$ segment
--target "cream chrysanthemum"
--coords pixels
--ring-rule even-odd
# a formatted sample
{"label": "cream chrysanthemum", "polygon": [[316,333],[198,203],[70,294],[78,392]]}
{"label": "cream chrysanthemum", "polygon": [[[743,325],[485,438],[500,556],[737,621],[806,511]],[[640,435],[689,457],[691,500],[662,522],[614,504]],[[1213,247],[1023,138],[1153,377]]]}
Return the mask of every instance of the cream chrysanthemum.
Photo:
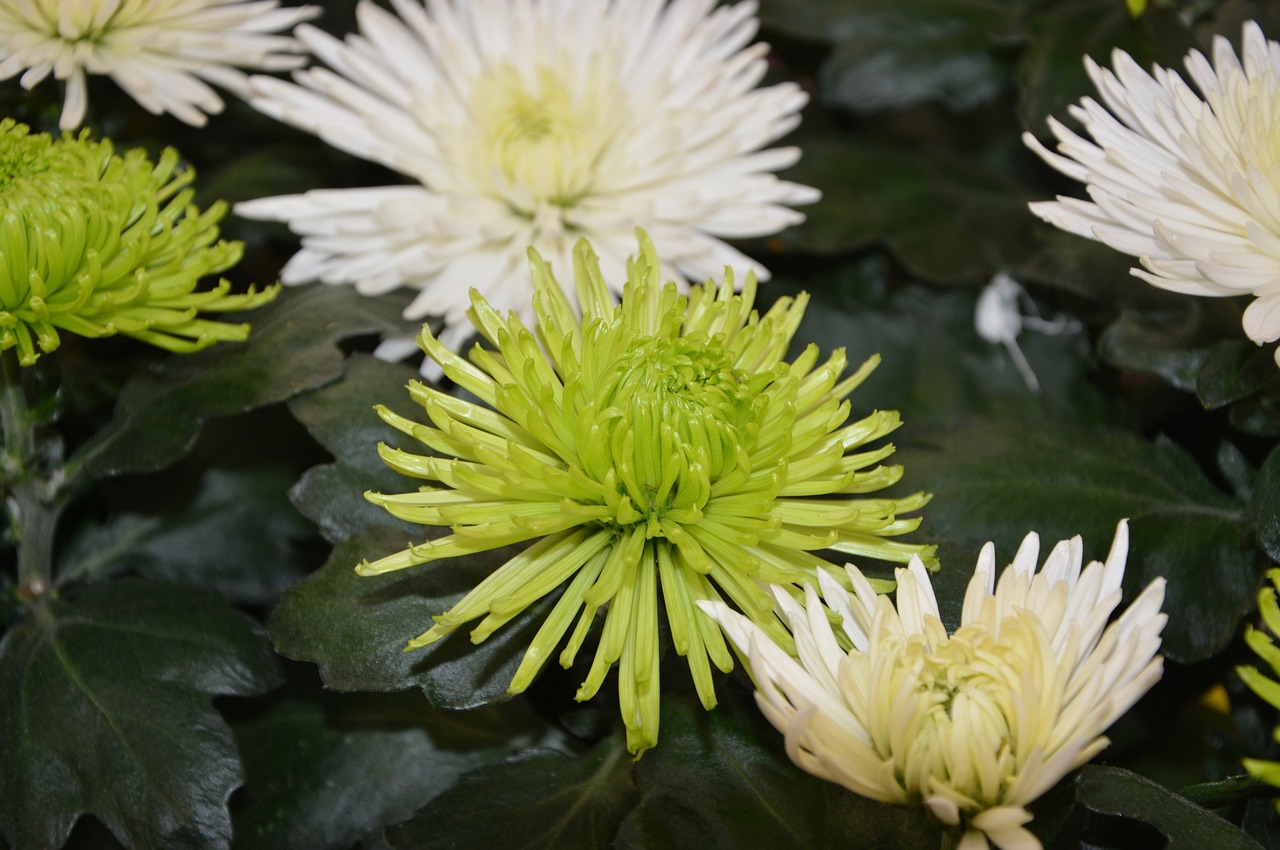
{"label": "cream chrysanthemum", "polygon": [[172,351],[189,352],[223,341],[245,339],[250,326],[207,320],[198,313],[248,310],[274,299],[279,287],[233,295],[226,280],[206,290],[198,289],[203,277],[226,270],[240,260],[242,244],[218,240],[218,223],[227,209],[221,202],[202,213],[192,204],[194,171],[178,169],[178,152],[168,148],[154,164],[140,148],[116,156],[110,142],[89,140],[87,131],[55,141],[47,135],[30,135],[27,126],[0,120],[0,351],[16,347],[21,364],[28,365],[60,345],[60,330],[96,338],[120,333]]}
{"label": "cream chrysanthemum", "polygon": [[741,296],[733,294],[733,275],[680,295],[672,282],[662,286],[658,256],[642,233],[640,255],[629,263],[621,306],[614,302],[589,244],[580,242],[574,256],[579,318],[544,260],[531,250],[536,332],[512,312],[505,318],[474,290],[471,320],[496,351],[475,346],[467,363],[423,329],[422,345],[448,376],[484,403],[469,403],[415,382],[409,390],[433,423],[425,426],[379,407],[381,418],[438,453],[427,457],[379,446],[389,466],[432,484],[402,495],[365,494],[403,520],[452,527],[452,534],[356,568],[369,576],[534,539],[538,540],[489,576],[408,646],[424,646],[479,618],[470,638],[478,643],[541,597],[564,585],[563,593],[531,643],[509,689],[523,691],[573,626],[560,662],[570,667],[594,620],[603,612],[603,635],[577,699],[592,698],[614,664],[620,662],[618,684],[629,749],[638,753],[656,744],[658,733],[658,593],[662,595],[674,648],[686,657],[702,703],[715,705],[710,664],[727,671],[733,661],[718,628],[694,603],[727,597],[775,640],[787,643],[790,637],[773,611],[767,583],[796,588],[823,575],[836,586],[846,573],[816,553],[825,549],[894,561],[933,556],[933,548],[887,540],[915,529],[920,519],[899,516],[922,507],[929,497],[858,498],[899,481],[902,467],[881,464],[894,447],[863,448],[900,425],[896,412],[877,412],[851,423],[848,395],[876,366],[876,357],[842,380],[846,355],[838,350],[822,365],[812,344],[790,365],[783,360],[808,298],[781,299],[762,317],[752,310],[756,279],[748,273]]}
{"label": "cream chrysanthemum", "polygon": [[207,83],[213,83],[244,97],[247,93],[247,79],[238,68],[281,70],[299,67],[305,62],[301,46],[292,37],[273,34],[319,14],[319,6],[280,8],[275,0],[7,0],[0,0],[0,81],[21,74],[20,84],[29,90],[50,74],[67,84],[60,126],[65,131],[80,126],[87,110],[86,74],[107,74],[136,101],[153,114],[170,113],[190,125],[203,126],[208,114],[220,112],[225,104]]}
{"label": "cream chrysanthemum", "polygon": [[777,179],[773,172],[798,160],[796,147],[759,150],[795,127],[807,96],[791,83],[756,89],[766,70],[766,44],[749,45],[757,27],[754,1],[714,9],[712,0],[439,0],[426,8],[412,0],[391,0],[398,17],[366,0],[358,8],[360,31],[341,42],[316,29],[299,26],[296,36],[333,70],[318,67],[295,73],[296,84],[254,77],[256,108],[315,134],[335,147],[400,171],[418,185],[323,191],[244,202],[235,211],[247,217],[285,221],[302,237],[302,247],[281,272],[284,282],[350,283],[371,296],[405,285],[420,290],[405,317],[444,316],[444,345],[455,349],[472,332],[465,319],[472,287],[501,309],[515,309],[528,322],[534,318],[524,268],[526,247],[533,246],[562,277],[572,273],[572,246],[580,236],[592,240],[609,282],[623,280],[634,227],[644,227],[664,249],[664,279],[713,279],[727,266],[765,271],[719,239],[768,235],[804,218],[787,206],[813,202],[818,191]]}
{"label": "cream chrysanthemum", "polygon": [[1185,61],[1187,71],[1203,96],[1202,100],[1176,72],[1157,66],[1149,76],[1124,51],[1113,52],[1113,70],[1100,69],[1088,56],[1084,61],[1106,107],[1087,97],[1069,110],[1094,139],[1091,143],[1051,118],[1049,122],[1062,156],[1050,152],[1028,133],[1023,140],[1058,171],[1085,183],[1093,203],[1072,198],[1030,204],[1035,213],[1056,226],[1138,257],[1142,266],[1131,273],[1160,288],[1200,296],[1256,295],[1243,316],[1244,331],[1258,345],[1280,339],[1280,148],[1275,141],[1280,131],[1280,45],[1267,40],[1254,22],[1243,29],[1243,66],[1227,40],[1218,35],[1213,42],[1213,67],[1199,51],[1191,51]]}
{"label": "cream chrysanthemum", "polygon": [[[788,590],[775,589],[774,597],[793,634],[798,659],[753,623],[722,604],[701,603],[749,660],[761,710],[786,737],[787,754],[803,769],[872,799],[892,804],[922,805],[960,837],[958,846],[967,850],[988,847],[988,839],[1004,850],[1041,847],[1024,825],[1032,818],[1025,806],[1108,745],[1102,733],[1159,679],[1164,579],[1155,579],[1112,625],[1106,622],[1119,602],[1128,546],[1127,524],[1121,522],[1106,564],[1094,562],[1082,571],[1081,538],[1060,542],[1037,573],[1039,538],[1030,533],[996,585],[994,546],[984,546],[964,599],[960,628],[947,635],[928,576],[918,561],[897,572],[897,607],[876,593],[856,568],[848,567],[853,593],[820,572],[821,596],[810,586],[802,607]],[[831,628],[831,611],[842,631]]]}

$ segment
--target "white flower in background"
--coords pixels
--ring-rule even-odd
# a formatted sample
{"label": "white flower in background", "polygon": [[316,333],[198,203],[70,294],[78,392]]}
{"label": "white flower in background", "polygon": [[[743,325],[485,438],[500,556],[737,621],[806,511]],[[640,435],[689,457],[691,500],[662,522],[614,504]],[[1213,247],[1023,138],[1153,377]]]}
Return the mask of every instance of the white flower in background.
{"label": "white flower in background", "polygon": [[136,101],[153,114],[170,113],[190,125],[204,126],[207,114],[220,112],[225,104],[207,83],[213,83],[244,97],[248,81],[238,67],[260,70],[280,70],[299,67],[305,62],[301,46],[291,37],[272,34],[319,14],[320,6],[281,8],[276,0],[245,2],[238,0],[0,0],[0,81],[22,74],[20,84],[29,90],[51,74],[67,83],[60,128],[67,131],[81,125],[87,108],[86,74],[107,74]]}
{"label": "white flower in background", "polygon": [[246,217],[286,221],[302,238],[302,248],[281,271],[285,283],[349,283],[372,296],[404,285],[420,290],[405,317],[444,316],[441,341],[453,349],[473,331],[465,317],[472,287],[501,310],[516,310],[526,323],[533,321],[526,251],[531,245],[565,278],[573,277],[572,247],[579,237],[588,237],[600,257],[604,281],[623,281],[637,226],[663,247],[662,279],[718,278],[726,266],[767,272],[719,239],[767,235],[804,219],[787,205],[814,202],[818,191],[781,180],[772,173],[798,160],[796,147],[760,149],[795,128],[807,96],[793,83],[756,88],[766,70],[767,44],[750,44],[758,26],[754,1],[716,8],[712,0],[433,0],[426,9],[414,0],[392,0],[396,15],[366,0],[357,9],[360,32],[341,41],[306,25],[295,34],[327,67],[296,72],[295,83],[254,77],[252,105],[345,151],[400,171],[415,183],[374,188],[321,190],[242,203],[235,210]]}
{"label": "white flower in background", "polygon": [[1100,69],[1088,56],[1084,61],[1106,107],[1087,97],[1069,110],[1094,139],[1091,143],[1053,119],[1048,120],[1062,156],[1051,153],[1028,133],[1023,140],[1057,170],[1086,184],[1092,203],[1072,198],[1030,204],[1033,212],[1056,226],[1140,258],[1141,267],[1132,272],[1153,285],[1176,292],[1204,296],[1256,295],[1243,317],[1244,332],[1259,345],[1280,338],[1280,150],[1275,141],[1280,130],[1280,45],[1267,40],[1254,22],[1243,29],[1243,67],[1226,38],[1214,37],[1213,65],[1198,51],[1189,52],[1184,64],[1203,99],[1177,74],[1158,65],[1147,75],[1126,52],[1113,52],[1113,70]]}
{"label": "white flower in background", "polygon": [[[818,575],[825,606],[812,586],[806,587],[804,607],[782,588],[773,589],[777,605],[794,634],[798,658],[792,658],[750,621],[721,603],[700,603],[749,659],[761,710],[785,736],[788,756],[804,770],[883,803],[923,806],[960,836],[961,850],[989,847],[988,840],[1004,850],[1041,847],[1024,825],[1032,818],[1026,806],[1108,745],[1101,733],[1161,678],[1160,633],[1167,618],[1160,611],[1166,582],[1156,578],[1113,624],[1107,620],[1119,602],[1128,546],[1128,525],[1120,523],[1106,564],[1094,562],[1082,571],[1082,543],[1079,537],[1057,544],[1038,573],[1039,537],[1029,534],[997,585],[993,545],[984,546],[964,599],[960,628],[949,636],[944,629],[927,571],[917,562],[897,571],[897,606],[875,592],[857,568],[847,567],[855,592],[849,593],[830,577]],[[828,618],[828,607],[841,622],[838,634]]]}

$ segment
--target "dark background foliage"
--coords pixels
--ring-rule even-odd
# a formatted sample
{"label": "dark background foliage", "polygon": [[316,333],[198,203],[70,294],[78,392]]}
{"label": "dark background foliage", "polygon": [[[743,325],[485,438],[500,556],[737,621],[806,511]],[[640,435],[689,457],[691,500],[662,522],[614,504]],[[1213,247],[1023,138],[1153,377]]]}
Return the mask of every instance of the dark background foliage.
{"label": "dark background foliage", "polygon": [[[256,314],[249,342],[171,358],[126,341],[72,340],[22,377],[49,452],[45,473],[74,467],[91,477],[60,516],[54,586],[35,602],[18,586],[9,544],[0,589],[0,847],[368,850],[446,848],[938,847],[939,833],[924,815],[874,804],[793,768],[739,671],[718,681],[719,709],[703,712],[669,651],[660,746],[635,763],[627,755],[608,692],[582,706],[570,698],[584,671],[551,669],[520,698],[504,688],[541,613],[536,607],[477,648],[460,634],[415,655],[400,648],[506,555],[495,553],[367,580],[350,569],[424,534],[367,505],[362,491],[402,487],[373,449],[398,437],[371,413],[375,401],[413,414],[404,386],[415,370],[368,356],[379,335],[405,332],[403,296],[366,300],[347,287],[296,288]],[[1035,804],[1032,827],[1049,848],[1275,848],[1280,842],[1271,790],[1241,778],[1240,756],[1276,756],[1274,712],[1241,687],[1231,668],[1249,658],[1240,638],[1268,563],[1280,558],[1280,371],[1239,332],[1243,301],[1195,301],[1155,290],[1128,275],[1129,258],[1040,224],[1025,203],[1080,190],[1048,169],[1018,141],[1091,90],[1080,61],[1086,53],[1105,64],[1114,48],[1169,67],[1219,33],[1235,41],[1247,18],[1280,37],[1280,4],[1245,0],[1154,2],[1136,20],[1118,0],[761,0],[762,34],[774,47],[770,80],[797,80],[813,98],[793,142],[806,153],[787,177],[823,189],[803,226],[742,246],[775,271],[763,301],[806,289],[815,299],[797,339],[847,349],[852,363],[879,352],[883,365],[853,397],[855,411],[896,407],[908,424],[895,435],[908,489],[935,493],[916,539],[939,543],[944,566],[935,581],[944,616],[953,624],[978,547],[989,539],[1006,558],[1031,528],[1048,540],[1082,533],[1088,557],[1101,557],[1121,516],[1133,520],[1128,595],[1161,574],[1169,581],[1166,678],[1111,731],[1112,747]],[[176,145],[199,172],[201,203],[400,179],[328,148],[234,102],[204,130],[146,115],[103,79],[91,80],[89,125],[122,147]],[[972,323],[979,291],[999,271],[1024,283],[1042,316],[1069,319],[1067,332],[1019,339],[1042,390],[1030,392],[1005,348],[981,340]],[[236,282],[272,281],[297,243],[286,229],[230,219],[224,231],[249,246]],[[61,95],[49,82],[27,94],[12,79],[0,85],[0,111],[45,130],[55,127]],[[320,24],[339,34],[354,26],[352,3],[330,3]]]}

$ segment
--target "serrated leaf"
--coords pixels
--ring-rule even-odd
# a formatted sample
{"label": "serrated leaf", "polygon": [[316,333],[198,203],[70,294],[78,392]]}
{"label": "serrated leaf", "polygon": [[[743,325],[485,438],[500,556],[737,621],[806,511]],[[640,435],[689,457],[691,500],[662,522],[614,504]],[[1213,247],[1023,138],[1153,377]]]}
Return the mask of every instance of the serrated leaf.
{"label": "serrated leaf", "polygon": [[1166,850],[1260,850],[1261,846],[1244,832],[1221,817],[1191,802],[1171,791],[1139,775],[1114,767],[1088,765],[1081,770],[1076,781],[1076,798],[1081,805],[1096,813],[1133,819],[1151,825],[1167,838]]}
{"label": "serrated leaf", "polygon": [[[422,418],[424,412],[411,402],[406,385],[419,375],[408,366],[386,363],[364,355],[351,356],[341,378],[328,386],[290,399],[289,410],[317,441],[336,458],[336,463],[310,468],[290,493],[296,508],[319,525],[326,538],[335,542],[377,525],[401,528],[409,535],[420,533],[416,527],[392,517],[386,510],[365,500],[364,491],[403,492],[417,485],[388,467],[376,451],[380,441],[396,447],[406,447],[409,437],[385,424],[373,410],[373,404],[382,404],[408,418]],[[412,450],[422,451],[416,444]]]}
{"label": "serrated leaf", "polygon": [[195,354],[166,358],[133,376],[123,388],[111,423],[77,451],[71,461],[99,477],[157,470],[182,457],[193,445],[205,421],[283,401],[303,391],[325,385],[341,374],[344,357],[337,345],[344,339],[362,335],[412,332],[400,315],[408,298],[400,292],[369,299],[349,287],[313,286],[287,290],[274,302],[248,316],[255,329],[247,342],[222,344]]}
{"label": "serrated leaf", "polygon": [[394,850],[442,850],[466,847],[502,847],[508,850],[596,850],[610,846],[620,821],[638,798],[632,781],[630,758],[620,737],[608,738],[589,753],[575,758],[557,752],[532,750],[495,765],[484,767],[466,774],[455,788],[438,797],[407,823],[387,829],[386,838]]}
{"label": "serrated leaf", "polygon": [[213,695],[250,695],[274,686],[277,676],[269,645],[261,628],[211,593],[140,579],[122,579],[77,587],[65,597],[38,602],[26,619],[0,639],[0,829],[17,850],[60,847],[80,814],[92,813],[129,847],[204,850],[228,847],[232,826],[225,802],[243,777],[230,730],[210,704]]}
{"label": "serrated leaf", "polygon": [[341,850],[390,824],[406,820],[431,799],[453,786],[462,773],[508,755],[513,749],[535,743],[545,736],[545,725],[522,700],[467,712],[433,711],[418,694],[406,693],[394,695],[328,696],[322,703],[291,700],[273,707],[267,714],[237,727],[236,737],[245,762],[246,781],[235,823],[236,850]]}
{"label": "serrated leaf", "polygon": [[836,137],[823,137],[804,141],[804,155],[798,164],[786,172],[787,179],[823,188],[823,199],[805,209],[806,222],[778,237],[797,249],[824,254],[851,252],[883,240],[909,271],[927,280],[947,283],[984,279],[1001,270],[1017,267],[1031,252],[1030,234],[1037,225],[1025,206],[1032,199],[1020,185],[984,165],[944,151],[914,152]]}
{"label": "serrated leaf", "polygon": [[1127,599],[1159,575],[1168,580],[1164,610],[1170,615],[1161,652],[1180,662],[1200,661],[1223,649],[1231,639],[1241,618],[1251,610],[1262,566],[1250,543],[1244,506],[1214,489],[1184,450],[1167,442],[1150,443],[1124,431],[1011,421],[975,420],[951,431],[928,434],[931,448],[901,450],[896,457],[906,468],[911,485],[934,492],[918,538],[968,546],[972,556],[957,565],[944,560],[943,571],[957,568],[969,573],[983,542],[995,540],[999,564],[1008,564],[1025,534],[1038,531],[1044,546],[1080,534],[1084,539],[1087,558],[1104,558],[1119,519],[1131,519],[1131,544],[1125,581]]}
{"label": "serrated leaf", "polygon": [[84,578],[97,579],[126,570],[153,578],[212,589],[233,601],[265,605],[273,604],[282,590],[303,576],[296,542],[315,533],[312,528],[290,505],[285,494],[293,475],[287,470],[260,468],[244,470],[209,470],[191,502],[172,516],[161,517],[127,514],[115,518],[71,543],[60,558],[58,574],[61,581]]}
{"label": "serrated leaf", "polygon": [[664,703],[662,742],[635,765],[635,776],[642,797],[623,823],[614,846],[623,850],[724,848],[768,847],[778,850],[830,847],[885,848],[940,846],[940,830],[919,810],[886,806],[804,773],[786,758],[782,735],[763,719],[749,694],[721,686],[722,704],[710,713],[684,700],[667,699]]}
{"label": "serrated leaf", "polygon": [[1280,447],[1272,450],[1259,471],[1254,484],[1249,505],[1250,517],[1255,525],[1258,539],[1264,550],[1273,561],[1280,562]]}
{"label": "serrated leaf", "polygon": [[401,550],[409,541],[401,530],[377,526],[340,543],[322,568],[286,591],[268,626],[277,651],[290,658],[316,663],[327,687],[344,691],[395,691],[418,686],[436,707],[466,709],[508,699],[507,686],[552,601],[548,598],[536,603],[479,645],[469,643],[466,628],[422,649],[405,652],[406,643],[432,626],[432,617],[446,611],[467,592],[518,550],[507,548],[372,577],[360,577],[353,571],[356,564]]}

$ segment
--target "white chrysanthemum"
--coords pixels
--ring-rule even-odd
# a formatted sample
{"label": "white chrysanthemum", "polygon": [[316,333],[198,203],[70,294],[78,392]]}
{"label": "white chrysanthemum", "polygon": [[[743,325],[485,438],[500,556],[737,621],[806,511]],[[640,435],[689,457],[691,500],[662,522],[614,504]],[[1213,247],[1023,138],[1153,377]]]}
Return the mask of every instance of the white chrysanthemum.
{"label": "white chrysanthemum", "polygon": [[[897,571],[897,607],[874,591],[856,567],[847,567],[855,592],[849,593],[828,576],[818,575],[826,607],[810,585],[804,608],[783,589],[775,588],[775,601],[795,636],[798,659],[789,656],[748,620],[721,603],[700,603],[749,659],[761,710],[786,737],[787,754],[803,769],[877,801],[923,806],[960,836],[961,850],[988,847],[988,839],[1004,850],[1028,850],[1041,845],[1023,825],[1032,818],[1025,806],[1108,745],[1101,733],[1160,678],[1163,660],[1156,655],[1166,617],[1161,611],[1165,580],[1157,578],[1112,625],[1106,623],[1119,602],[1128,546],[1128,526],[1121,522],[1106,564],[1094,562],[1082,571],[1082,539],[1059,542],[1038,573],[1039,536],[1030,533],[997,584],[993,545],[984,546],[964,599],[960,629],[948,636],[941,621],[928,574],[918,562]],[[832,629],[827,608],[841,621],[841,634]]]}
{"label": "white chrysanthemum", "polygon": [[473,287],[498,308],[516,310],[527,323],[533,320],[525,251],[532,245],[561,276],[572,274],[572,247],[579,237],[588,237],[600,257],[605,281],[626,280],[625,262],[639,225],[663,248],[663,279],[717,278],[725,266],[765,271],[719,239],[771,234],[804,218],[786,205],[813,202],[818,191],[780,180],[772,173],[798,160],[796,147],[759,150],[795,127],[807,96],[792,83],[756,88],[766,70],[767,45],[749,43],[757,30],[754,1],[714,9],[712,0],[435,0],[426,9],[413,0],[391,0],[398,17],[366,0],[357,9],[360,32],[341,42],[312,27],[298,27],[297,37],[333,70],[315,67],[295,74],[297,84],[255,77],[253,105],[348,152],[385,165],[417,181],[417,185],[317,191],[242,203],[236,212],[251,218],[287,221],[304,244],[281,272],[284,282],[350,283],[371,296],[405,285],[421,290],[405,317],[444,316],[447,327],[440,340],[453,349],[472,331],[465,317]]}
{"label": "white chrysanthemum", "polygon": [[236,67],[279,71],[304,64],[301,46],[293,38],[274,34],[320,13],[320,6],[281,8],[274,0],[0,0],[0,81],[21,74],[20,84],[29,90],[50,74],[67,84],[60,126],[65,131],[80,126],[87,108],[86,74],[107,74],[136,101],[153,114],[170,113],[190,125],[204,126],[207,114],[219,113],[225,104],[207,83],[213,83],[244,97],[247,93],[247,78]]}
{"label": "white chrysanthemum", "polygon": [[1064,157],[1051,153],[1028,133],[1023,140],[1058,171],[1085,183],[1093,203],[1071,198],[1031,204],[1031,210],[1048,222],[1141,259],[1135,275],[1163,289],[1200,296],[1256,295],[1243,317],[1244,332],[1259,345],[1280,338],[1280,145],[1280,45],[1268,41],[1255,23],[1248,22],[1243,31],[1243,66],[1226,38],[1214,38],[1212,66],[1198,50],[1187,54],[1186,71],[1204,96],[1202,100],[1177,73],[1156,65],[1149,76],[1122,50],[1112,53],[1113,70],[1100,69],[1088,56],[1084,61],[1106,108],[1087,97],[1069,110],[1093,138],[1092,144],[1052,118],[1048,121]]}

